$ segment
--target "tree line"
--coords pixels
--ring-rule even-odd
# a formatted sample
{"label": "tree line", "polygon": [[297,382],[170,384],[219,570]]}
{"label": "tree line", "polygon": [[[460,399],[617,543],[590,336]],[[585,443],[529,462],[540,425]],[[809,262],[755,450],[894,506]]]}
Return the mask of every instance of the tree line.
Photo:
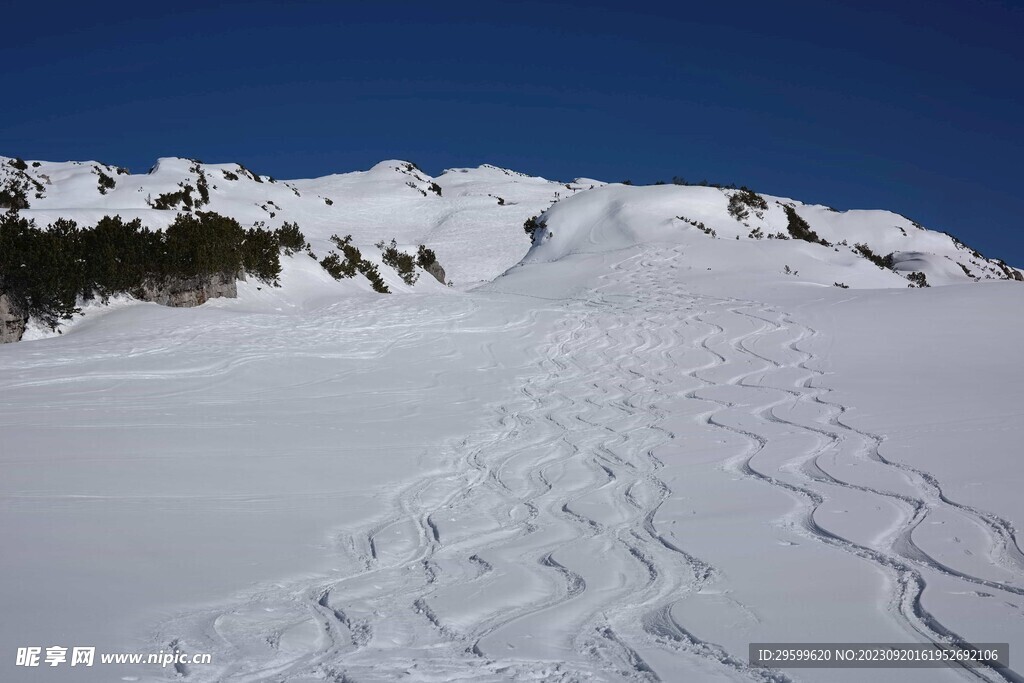
{"label": "tree line", "polygon": [[305,248],[305,239],[296,224],[288,224],[274,231],[260,227],[244,228],[234,219],[211,212],[180,214],[166,230],[150,230],[137,219],[125,222],[120,216],[106,216],[93,226],[80,226],[73,220],[59,219],[44,229],[12,210],[0,216],[0,292],[5,294],[25,313],[52,327],[79,311],[78,302],[98,297],[104,299],[119,293],[139,294],[145,285],[220,273],[236,277],[243,272],[269,284],[276,284],[281,271],[280,249],[293,251]]}

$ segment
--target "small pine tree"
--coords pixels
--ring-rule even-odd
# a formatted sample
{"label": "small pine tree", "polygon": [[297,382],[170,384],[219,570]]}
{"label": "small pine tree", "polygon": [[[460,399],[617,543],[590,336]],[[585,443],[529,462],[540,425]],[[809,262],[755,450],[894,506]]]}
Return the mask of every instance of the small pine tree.
{"label": "small pine tree", "polygon": [[816,232],[811,229],[809,224],[796,212],[794,207],[789,205],[783,205],[788,220],[787,229],[792,238],[821,244],[825,246],[832,246],[829,242],[819,237]]}
{"label": "small pine tree", "polygon": [[912,272],[906,275],[906,278],[911,281],[908,287],[926,288],[931,285],[927,282],[926,273],[918,271],[916,272]]}
{"label": "small pine tree", "polygon": [[390,290],[380,275],[376,265],[366,260],[361,260],[358,264],[359,272],[365,276],[369,281],[373,289],[379,293],[390,293]]}
{"label": "small pine tree", "polygon": [[100,193],[105,195],[109,189],[113,189],[116,185],[114,178],[100,171],[98,171],[98,188]]}
{"label": "small pine tree", "polygon": [[295,252],[303,250],[307,247],[307,243],[303,234],[296,223],[292,222],[286,222],[274,232],[280,247],[284,249],[286,255],[290,256]]}
{"label": "small pine tree", "polygon": [[268,284],[277,285],[281,270],[279,255],[280,244],[275,234],[269,231],[259,228],[251,228],[245,232],[245,237],[242,247],[242,265],[245,272]]}
{"label": "small pine tree", "polygon": [[524,230],[532,239],[534,236],[537,230],[546,227],[543,219],[539,216],[534,216],[527,219],[524,223]]}
{"label": "small pine tree", "polygon": [[382,252],[382,259],[385,265],[392,267],[406,284],[411,286],[418,280],[418,275],[415,271],[416,259],[410,254],[398,250],[396,240],[392,239],[390,245],[386,245],[383,240],[376,245]]}
{"label": "small pine tree", "polygon": [[425,269],[437,262],[437,260],[435,252],[424,245],[419,245],[417,250],[416,263],[420,267]]}

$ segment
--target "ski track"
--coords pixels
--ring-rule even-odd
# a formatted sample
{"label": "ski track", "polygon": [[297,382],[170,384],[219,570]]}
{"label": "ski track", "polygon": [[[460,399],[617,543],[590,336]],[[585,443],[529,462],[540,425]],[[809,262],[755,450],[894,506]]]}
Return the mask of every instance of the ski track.
{"label": "ski track", "polygon": [[[677,437],[667,426],[665,403],[681,395],[708,406],[699,419],[711,427],[741,436],[749,446],[724,453],[720,468],[780,490],[796,501],[796,509],[775,522],[810,541],[831,546],[879,568],[891,578],[890,613],[916,640],[957,643],[965,640],[921,605],[930,578],[939,575],[1005,595],[1023,595],[1024,559],[1011,521],[951,500],[933,475],[883,457],[884,437],[850,427],[847,407],[830,398],[810,347],[819,333],[783,311],[754,302],[689,294],[675,268],[676,250],[651,248],[617,262],[600,287],[583,298],[566,301],[559,325],[538,344],[539,361],[513,400],[495,409],[493,429],[448,444],[446,460],[454,465],[395,491],[389,516],[337,541],[350,566],[344,575],[264,588],[236,604],[185,614],[161,626],[158,641],[192,651],[214,653],[215,666],[175,672],[183,680],[247,682],[265,681],[488,680],[662,680],[639,652],[657,647],[740,680],[789,682],[791,673],[748,667],[745,654],[697,638],[672,612],[675,602],[723,580],[716,568],[687,550],[685,542],[659,529],[658,513],[673,493],[659,474],[664,465],[656,452]],[[914,529],[938,512],[979,528],[987,540],[989,576],[938,561],[914,541]],[[871,539],[846,537],[815,514],[843,491],[885,501],[900,512],[886,532]],[[816,444],[775,463],[768,450],[779,429],[802,433]],[[839,459],[872,467],[871,484],[842,479]],[[962,669],[965,679],[1024,681],[1012,670]],[[700,363],[679,363],[679,349],[701,350]]]}

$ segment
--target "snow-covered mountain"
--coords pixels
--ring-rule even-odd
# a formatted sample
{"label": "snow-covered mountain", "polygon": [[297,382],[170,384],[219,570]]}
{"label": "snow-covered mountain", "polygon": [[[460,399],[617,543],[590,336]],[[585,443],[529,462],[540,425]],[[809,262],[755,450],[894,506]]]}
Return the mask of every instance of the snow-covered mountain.
{"label": "snow-covered mountain", "polygon": [[[464,287],[491,280],[520,261],[532,244],[521,226],[529,218],[551,209],[543,221],[550,228],[537,235],[541,244],[530,258],[548,259],[599,243],[622,246],[643,241],[677,242],[688,246],[693,267],[730,268],[745,272],[792,273],[803,282],[864,288],[907,286],[906,273],[923,272],[929,285],[1021,277],[1020,272],[998,260],[986,258],[949,235],[931,231],[905,217],[886,211],[838,211],[785,198],[726,189],[669,185],[636,187],[580,179],[566,184],[487,165],[472,169],[451,169],[433,178],[409,162],[394,160],[379,163],[369,170],[305,180],[278,180],[252,172],[240,164],[208,164],[181,158],[161,158],[147,174],[137,175],[120,168],[94,162],[46,162],[0,157],[0,198],[22,196],[23,214],[42,226],[64,217],[89,226],[108,214],[139,219],[151,229],[165,228],[181,210],[212,211],[235,218],[244,226],[263,224],[272,229],[291,221],[298,224],[319,256],[331,250],[330,236],[352,234],[354,243],[379,262],[373,244],[395,238],[401,249],[423,244],[434,249],[453,284]],[[792,240],[788,206],[824,244]],[[391,270],[381,268],[388,285],[399,291],[408,289]],[[876,266],[867,256],[891,257],[892,270]],[[369,288],[357,280],[336,286]]]}
{"label": "snow-covered mountain", "polygon": [[[21,212],[41,226],[67,217],[87,226],[107,215],[119,215],[126,220],[138,218],[150,229],[166,228],[181,210],[212,211],[235,218],[244,226],[261,223],[272,229],[291,221],[298,224],[319,256],[331,249],[330,235],[353,235],[353,243],[374,257],[374,243],[395,238],[402,249],[422,243],[434,249],[452,281],[464,285],[490,280],[517,262],[530,246],[522,228],[523,222],[558,200],[595,184],[559,183],[485,165],[475,169],[451,169],[435,179],[405,161],[383,161],[369,170],[290,182],[256,174],[238,164],[207,164],[180,158],[161,158],[147,174],[138,175],[96,162],[25,162],[0,156],[0,187],[10,194],[20,190],[29,206]],[[394,272],[384,267],[381,274],[399,291],[406,289]],[[357,287],[358,279],[337,286]]]}
{"label": "snow-covered mountain", "polygon": [[[407,162],[388,160],[367,171],[309,180],[275,181],[240,167],[163,158],[150,174],[134,175],[101,164],[1,161],[4,201],[41,226],[65,217],[87,225],[113,213],[162,229],[186,209],[221,212],[245,225],[298,223],[318,258],[335,246],[330,236],[350,234],[396,294],[378,295],[362,278],[336,280],[302,250],[283,257],[279,288],[251,278],[237,284],[237,296],[178,309],[123,297],[92,306],[57,333],[32,328],[29,343],[0,345],[0,606],[0,680],[228,683],[340,681],[863,681],[863,669],[778,669],[750,663],[747,648],[757,642],[1008,644],[1024,647],[1024,477],[1018,453],[1024,438],[1024,372],[1018,358],[1024,306],[1020,272],[887,211],[838,211],[738,189],[549,181],[489,166],[429,176]],[[14,659],[20,648],[80,647],[107,653],[208,653],[212,661],[25,668]],[[420,244],[434,249],[453,287],[426,276],[407,286],[373,245],[393,239],[406,251]],[[870,678],[882,681],[1021,681],[1014,668],[877,669]]]}

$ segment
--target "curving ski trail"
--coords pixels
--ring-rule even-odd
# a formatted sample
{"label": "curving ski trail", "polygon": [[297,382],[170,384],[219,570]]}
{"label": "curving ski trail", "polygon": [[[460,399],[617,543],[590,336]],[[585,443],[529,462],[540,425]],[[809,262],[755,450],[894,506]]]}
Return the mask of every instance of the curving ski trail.
{"label": "curving ski trail", "polygon": [[[677,489],[694,439],[708,449],[718,472],[767,487],[792,504],[768,522],[842,563],[869,567],[885,577],[885,608],[873,617],[917,640],[962,643],[968,639],[930,612],[923,600],[935,576],[1010,597],[1023,596],[1024,562],[1012,521],[948,499],[935,477],[882,456],[883,438],[850,427],[843,419],[849,408],[830,399],[811,347],[821,333],[777,309],[754,302],[690,295],[674,268],[678,252],[654,248],[622,257],[587,295],[558,304],[558,319],[533,340],[535,359],[516,391],[494,406],[490,429],[450,442],[439,459],[452,464],[408,484],[390,497],[390,513],[338,540],[348,569],[336,575],[265,588],[238,604],[187,614],[161,627],[162,642],[180,642],[193,650],[216,652],[217,670],[190,670],[186,680],[250,681],[349,680],[672,680],[688,671],[705,671],[730,680],[786,681],[806,678],[805,674],[752,668],[745,663],[746,652],[713,636],[719,626],[691,605],[712,605],[757,627],[765,617],[762,607],[732,589],[737,566],[694,533],[696,522],[680,517],[687,498]],[[961,568],[932,555],[913,535],[932,515],[946,515],[979,530],[987,562]],[[1022,680],[1013,670],[960,670],[959,675],[985,680]],[[716,433],[736,438],[718,443]]]}

